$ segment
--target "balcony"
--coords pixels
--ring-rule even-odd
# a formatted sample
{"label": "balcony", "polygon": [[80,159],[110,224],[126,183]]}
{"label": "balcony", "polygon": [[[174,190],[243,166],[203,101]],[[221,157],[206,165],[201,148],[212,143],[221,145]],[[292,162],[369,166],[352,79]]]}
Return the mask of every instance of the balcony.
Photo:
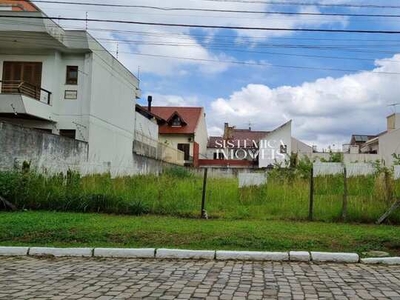
{"label": "balcony", "polygon": [[51,115],[52,115],[51,106],[51,92],[42,88],[23,81],[14,81],[9,80],[5,81],[0,81],[1,88],[0,89],[0,116],[35,119],[39,119],[53,121]]}
{"label": "balcony", "polygon": [[44,89],[23,81],[4,81],[0,80],[1,88],[1,94],[20,94],[50,105],[51,96],[51,92]]}

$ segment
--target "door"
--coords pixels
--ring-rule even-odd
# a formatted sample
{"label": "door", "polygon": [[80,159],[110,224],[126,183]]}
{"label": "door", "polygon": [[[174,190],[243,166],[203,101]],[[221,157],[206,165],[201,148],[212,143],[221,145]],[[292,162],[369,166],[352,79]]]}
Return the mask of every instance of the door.
{"label": "door", "polygon": [[178,144],[178,150],[180,150],[184,152],[184,159],[185,161],[189,161],[190,159],[190,144]]}
{"label": "door", "polygon": [[42,76],[42,62],[4,62],[3,66],[2,87],[2,93],[18,93],[20,92],[34,98],[39,99],[40,97],[40,91]]}

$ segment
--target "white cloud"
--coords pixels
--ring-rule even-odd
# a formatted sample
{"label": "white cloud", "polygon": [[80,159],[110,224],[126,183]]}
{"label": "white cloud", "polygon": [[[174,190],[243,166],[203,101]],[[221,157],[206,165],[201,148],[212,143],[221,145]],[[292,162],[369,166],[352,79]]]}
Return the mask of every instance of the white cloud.
{"label": "white cloud", "polygon": [[[232,57],[222,54],[213,54],[205,48],[194,38],[187,34],[171,35],[167,32],[153,31],[154,35],[144,36],[139,45],[129,44],[121,44],[121,60],[134,69],[140,68],[142,72],[153,73],[159,75],[187,75],[187,68],[193,68],[205,74],[219,73],[225,71],[229,65],[228,63],[216,63],[212,61],[235,61]],[[131,53],[142,53],[149,54],[149,56],[143,55],[136,55]],[[183,59],[174,59],[174,57],[178,57]]]}
{"label": "white cloud", "polygon": [[[95,37],[113,37],[119,39],[138,39],[138,43],[125,44],[121,42],[120,47],[120,59],[129,66],[134,73],[140,64],[142,71],[160,75],[185,75],[190,71],[198,71],[204,74],[225,72],[230,64],[209,62],[205,60],[222,61],[231,61],[235,59],[221,51],[216,52],[207,49],[206,45],[212,42],[219,30],[213,29],[207,29],[202,32],[206,34],[206,39],[198,39],[192,35],[190,28],[178,27],[173,28],[161,26],[154,27],[123,24],[95,23],[89,22],[89,28],[101,28],[153,32],[157,31],[161,34],[157,36],[146,34],[129,33],[115,35],[105,32],[94,31]],[[127,20],[142,22],[197,24],[250,27],[269,27],[273,28],[282,27],[288,28],[303,27],[317,27],[325,25],[338,25],[342,27],[346,26],[348,19],[334,16],[330,17],[307,16],[295,15],[289,16],[281,15],[226,13],[183,11],[161,11],[137,8],[121,8],[72,6],[38,3],[50,16],[76,17],[85,18],[85,12],[88,11],[89,18]],[[177,0],[171,0],[167,3],[163,0],[138,0],[134,4],[139,5],[167,7],[202,8],[212,9],[265,11],[274,10],[274,6],[260,3],[218,2],[206,2],[199,5],[197,1]],[[235,30],[239,41],[246,43],[250,47],[271,37],[276,36],[290,35],[292,32],[274,31],[243,31]],[[128,52],[139,52],[148,54],[189,58],[194,58],[198,60],[182,60],[145,56],[137,56]],[[78,25],[84,27],[86,22],[61,22],[61,24],[75,27]],[[319,12],[317,7],[299,8],[299,11]],[[115,52],[115,44],[106,44],[107,48]],[[99,0],[95,4],[111,3],[105,0]],[[167,46],[166,43],[173,44],[178,44],[181,46]],[[158,41],[158,45],[154,45],[154,41]],[[70,0],[74,2],[81,2],[77,0]]]}
{"label": "white cloud", "polygon": [[306,82],[299,86],[282,86],[274,88],[259,84],[250,84],[240,90],[235,92],[228,98],[219,98],[212,102],[208,120],[210,127],[221,127],[223,122],[228,122],[239,127],[244,127],[251,121],[257,129],[268,130],[272,129],[289,119],[294,119],[294,134],[300,138],[317,145],[340,144],[348,142],[350,133],[377,133],[385,128],[385,116],[389,113],[388,104],[400,101],[400,75],[388,74],[378,74],[378,72],[385,72],[400,73],[400,53],[393,57],[388,59],[377,60],[375,69],[354,74],[347,75],[337,78],[328,77],[319,79],[313,82]]}
{"label": "white cloud", "polygon": [[153,96],[153,101],[152,105],[157,106],[199,106],[199,101],[197,97],[193,96],[183,97],[185,96],[171,95],[165,95],[157,93],[150,93],[148,94]]}

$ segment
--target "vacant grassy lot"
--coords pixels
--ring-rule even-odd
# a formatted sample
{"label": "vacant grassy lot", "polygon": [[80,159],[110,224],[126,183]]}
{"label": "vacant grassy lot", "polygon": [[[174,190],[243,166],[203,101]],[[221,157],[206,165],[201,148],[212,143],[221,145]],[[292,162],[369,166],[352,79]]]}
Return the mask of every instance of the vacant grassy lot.
{"label": "vacant grassy lot", "polygon": [[[0,172],[0,195],[12,202],[20,209],[71,212],[96,212],[132,215],[141,215],[145,214],[195,218],[199,217],[201,208],[202,182],[201,176],[196,176],[183,169],[173,169],[160,176],[144,176],[112,178],[108,174],[83,177],[73,173],[66,175],[45,176],[32,172]],[[206,209],[210,218],[232,220],[306,220],[308,215],[309,199],[309,174],[290,173],[283,171],[270,174],[267,185],[257,188],[238,189],[238,179],[209,178],[208,183]],[[382,174],[356,177],[348,179],[348,222],[374,223],[392,204],[394,195],[400,196],[400,181],[386,180]],[[315,178],[315,207],[314,220],[335,222],[340,218],[343,195],[343,176],[326,176]],[[400,225],[400,211],[390,217],[390,222]]]}
{"label": "vacant grassy lot", "polygon": [[20,212],[18,213],[0,213],[0,245],[17,245],[73,247],[86,246],[131,247],[170,247],[196,249],[219,249],[275,251],[292,250],[351,251],[362,252],[368,250],[382,250],[387,251],[394,255],[400,253],[400,231],[398,226],[386,226],[343,224],[278,221],[244,220],[200,220],[154,216],[119,216],[96,214],[33,212]]}

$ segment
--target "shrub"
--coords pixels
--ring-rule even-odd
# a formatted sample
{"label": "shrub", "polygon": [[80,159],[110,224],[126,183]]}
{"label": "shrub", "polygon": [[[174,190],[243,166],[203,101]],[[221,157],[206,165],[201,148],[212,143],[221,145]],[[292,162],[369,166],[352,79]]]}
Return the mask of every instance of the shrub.
{"label": "shrub", "polygon": [[181,167],[169,167],[171,168],[167,168],[164,172],[164,174],[171,177],[180,178],[186,178],[193,177],[193,173],[190,172],[187,168]]}

